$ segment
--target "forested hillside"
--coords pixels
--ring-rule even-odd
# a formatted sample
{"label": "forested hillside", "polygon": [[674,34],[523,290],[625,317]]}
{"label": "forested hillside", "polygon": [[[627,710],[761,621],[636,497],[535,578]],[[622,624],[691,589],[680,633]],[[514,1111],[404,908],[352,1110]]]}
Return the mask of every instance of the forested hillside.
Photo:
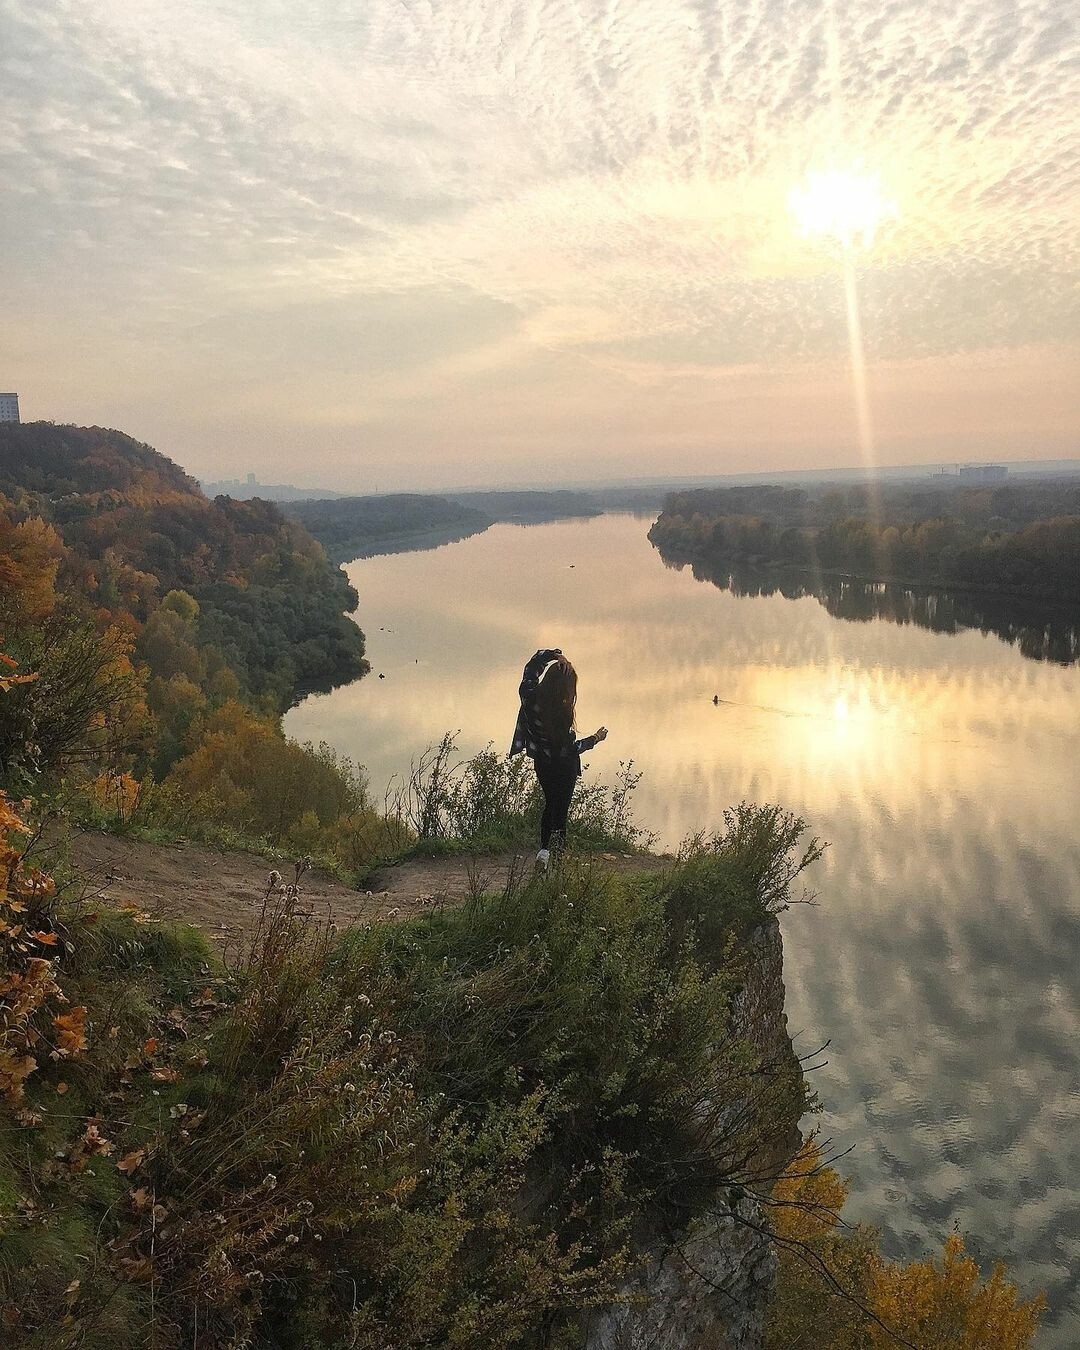
{"label": "forested hillside", "polygon": [[[347,616],[357,607],[357,595],[306,532],[267,502],[209,501],[190,477],[164,455],[116,431],[40,424],[0,425],[0,634],[4,652],[29,679],[9,693],[0,727],[0,773],[5,779],[69,757],[99,752],[105,738],[126,746],[128,766],[167,770],[205,719],[231,699],[273,717],[305,691],[354,678],[365,670],[362,632]],[[90,710],[107,693],[105,707]]]}
{"label": "forested hillside", "polygon": [[702,490],[672,494],[648,536],[666,559],[716,565],[742,563],[820,568],[877,580],[904,580],[947,586],[1031,594],[1080,602],[1080,483],[973,488],[925,487],[809,491],[768,486]]}
{"label": "forested hillside", "polygon": [[321,543],[332,561],[344,562],[378,553],[450,542],[484,531],[492,522],[492,517],[476,509],[436,495],[400,493],[285,503],[282,508],[286,515],[298,522]]}

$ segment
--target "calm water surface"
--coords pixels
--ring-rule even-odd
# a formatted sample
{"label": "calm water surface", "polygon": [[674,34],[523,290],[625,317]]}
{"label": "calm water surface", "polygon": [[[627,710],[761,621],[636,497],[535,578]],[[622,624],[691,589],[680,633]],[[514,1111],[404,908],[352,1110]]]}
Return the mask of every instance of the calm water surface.
{"label": "calm water surface", "polygon": [[365,764],[376,791],[442,732],[460,728],[463,750],[510,742],[521,666],[537,646],[561,646],[580,670],[579,724],[586,732],[605,722],[612,737],[588,757],[590,773],[605,774],[629,757],[644,771],[635,814],[666,846],[721,821],[722,808],[741,799],[783,803],[832,845],[811,878],[820,905],[795,908],[784,917],[789,1023],[801,1050],[830,1040],[829,1063],[814,1079],[825,1106],[822,1128],[842,1148],[852,1143],[850,1215],[881,1227],[890,1254],[911,1257],[936,1247],[956,1224],[980,1257],[1003,1256],[1026,1289],[1048,1288],[1054,1309],[1040,1346],[1080,1346],[1080,668],[1031,660],[1000,638],[971,630],[952,635],[878,618],[859,623],[834,616],[813,598],[735,594],[665,565],[646,540],[647,520],[610,517],[525,528],[505,525],[437,550],[363,560],[350,566],[374,674],[352,686],[304,701],[286,720],[290,735],[330,743]]}

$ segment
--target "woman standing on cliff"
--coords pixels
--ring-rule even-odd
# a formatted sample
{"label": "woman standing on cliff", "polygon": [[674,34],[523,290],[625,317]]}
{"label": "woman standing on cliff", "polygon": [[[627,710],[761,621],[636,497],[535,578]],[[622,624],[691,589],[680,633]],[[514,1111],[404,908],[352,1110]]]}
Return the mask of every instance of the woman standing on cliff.
{"label": "woman standing on cliff", "polygon": [[524,752],[532,759],[545,800],[537,864],[545,870],[549,864],[552,844],[557,852],[564,840],[569,809],[576,782],[581,773],[581,754],[607,738],[607,728],[601,727],[590,736],[577,739],[574,730],[577,684],[576,670],[559,649],[542,649],[537,651],[525,666],[519,690],[521,704],[509,756]]}

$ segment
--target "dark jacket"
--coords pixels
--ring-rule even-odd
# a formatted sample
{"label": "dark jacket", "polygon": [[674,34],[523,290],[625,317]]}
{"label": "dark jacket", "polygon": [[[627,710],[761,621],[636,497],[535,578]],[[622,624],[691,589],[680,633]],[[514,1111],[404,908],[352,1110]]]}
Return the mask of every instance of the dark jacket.
{"label": "dark jacket", "polygon": [[537,651],[525,666],[519,687],[520,707],[509,756],[525,752],[537,763],[550,764],[565,762],[581,774],[580,754],[593,748],[597,742],[595,736],[576,739],[571,728],[565,740],[554,742],[548,737],[541,723],[537,698],[541,678],[548,665],[561,655],[560,649],[542,649]]}

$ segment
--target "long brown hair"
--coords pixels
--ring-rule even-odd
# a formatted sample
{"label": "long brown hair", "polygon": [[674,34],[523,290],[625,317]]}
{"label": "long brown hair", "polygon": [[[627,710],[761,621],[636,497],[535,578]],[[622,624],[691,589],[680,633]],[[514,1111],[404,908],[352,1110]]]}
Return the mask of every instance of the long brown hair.
{"label": "long brown hair", "polygon": [[536,702],[542,732],[553,742],[564,739],[573,732],[577,690],[577,676],[574,667],[564,656],[559,656],[545,671],[538,688]]}

